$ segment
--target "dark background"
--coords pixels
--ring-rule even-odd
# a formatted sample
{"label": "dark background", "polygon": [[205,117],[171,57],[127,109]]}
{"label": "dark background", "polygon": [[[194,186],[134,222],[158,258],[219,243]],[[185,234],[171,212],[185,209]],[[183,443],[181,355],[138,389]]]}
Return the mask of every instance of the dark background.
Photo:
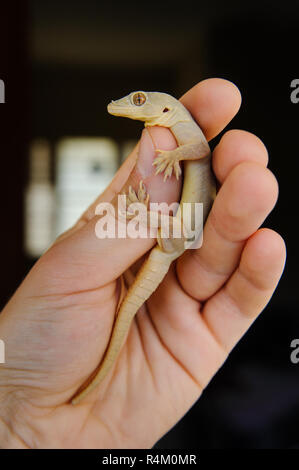
{"label": "dark background", "polygon": [[299,448],[299,366],[290,362],[291,340],[299,337],[297,281],[297,179],[299,104],[290,103],[291,81],[299,77],[298,62],[298,30],[299,2],[282,2],[276,5],[269,1],[241,1],[127,2],[25,0],[1,2],[0,31],[0,77],[6,84],[6,104],[0,106],[0,138],[1,270],[0,305],[4,306],[35,260],[27,258],[23,249],[23,197],[28,175],[28,145],[32,138],[43,137],[53,143],[65,135],[107,135],[120,142],[138,136],[138,124],[127,120],[113,120],[106,114],[106,104],[112,98],[118,98],[135,89],[162,90],[178,97],[200,80],[215,76],[231,80],[240,88],[243,98],[242,108],[228,128],[241,128],[257,134],[267,146],[270,156],[269,166],[278,179],[280,186],[280,201],[265,223],[286,238],[288,253],[287,266],[281,282],[268,307],[231,354],[227,362],[205,390],[201,399],[180,422],[157,444],[157,448]]}

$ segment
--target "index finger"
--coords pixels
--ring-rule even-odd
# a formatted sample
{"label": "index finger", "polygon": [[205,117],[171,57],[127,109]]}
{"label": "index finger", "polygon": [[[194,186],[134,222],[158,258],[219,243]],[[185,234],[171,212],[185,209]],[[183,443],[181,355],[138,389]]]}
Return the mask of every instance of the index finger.
{"label": "index finger", "polygon": [[180,100],[191,113],[194,118],[198,123],[204,133],[207,140],[211,140],[222,131],[238,112],[241,104],[241,95],[239,89],[230,81],[218,78],[214,78],[201,81],[182,96]]}

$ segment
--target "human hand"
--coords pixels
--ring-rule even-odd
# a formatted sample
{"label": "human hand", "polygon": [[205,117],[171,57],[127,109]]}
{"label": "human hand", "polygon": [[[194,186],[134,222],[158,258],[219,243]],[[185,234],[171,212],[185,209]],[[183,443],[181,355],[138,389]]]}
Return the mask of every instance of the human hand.
{"label": "human hand", "polygon": [[[155,127],[143,131],[140,144],[127,159],[107,189],[86,212],[74,227],[60,237],[35,265],[0,315],[0,337],[6,343],[6,364],[0,366],[0,427],[3,447],[68,448],[127,448],[150,447],[182,417],[199,396],[235,345],[268,302],[282,273],[285,257],[285,248],[281,237],[273,231],[259,228],[275,204],[277,197],[277,181],[267,168],[267,151],[260,140],[248,132],[237,130],[226,132],[213,152],[213,166],[220,188],[204,229],[203,246],[198,250],[188,250],[171,269],[161,285],[135,317],[126,342],[112,370],[100,385],[77,406],[70,405],[69,400],[100,363],[109,340],[119,296],[119,277],[131,265],[138,266],[138,261],[155,243],[149,239],[98,239],[95,234],[95,208],[99,202],[108,202],[130,184],[135,188],[142,178],[153,202],[178,200],[181,181],[172,178],[163,183],[163,175],[154,175],[153,163],[156,148],[170,150],[177,146],[169,129]],[[223,129],[238,111],[241,99],[236,86],[224,80],[212,79],[201,82],[184,95],[182,101],[198,122],[209,140]]]}

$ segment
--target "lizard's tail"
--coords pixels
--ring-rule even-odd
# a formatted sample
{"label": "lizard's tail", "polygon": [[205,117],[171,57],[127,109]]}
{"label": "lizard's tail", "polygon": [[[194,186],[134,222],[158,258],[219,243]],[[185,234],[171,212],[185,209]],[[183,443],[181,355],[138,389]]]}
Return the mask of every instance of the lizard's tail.
{"label": "lizard's tail", "polygon": [[155,290],[162,281],[167,273],[172,261],[177,258],[177,255],[163,252],[158,245],[153,248],[148,257],[138,272],[134,282],[130,287],[125,297],[120,306],[107,350],[97,372],[92,380],[87,387],[77,394],[72,400],[72,404],[77,404],[102,381],[111,368],[123,344],[125,338],[129,330],[131,322],[139,309]]}

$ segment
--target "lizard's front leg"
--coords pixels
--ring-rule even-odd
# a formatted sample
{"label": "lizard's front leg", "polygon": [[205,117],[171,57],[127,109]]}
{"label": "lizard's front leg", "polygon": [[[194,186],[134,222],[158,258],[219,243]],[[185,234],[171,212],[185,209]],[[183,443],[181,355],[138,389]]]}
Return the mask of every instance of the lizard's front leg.
{"label": "lizard's front leg", "polygon": [[153,165],[156,166],[156,174],[160,173],[164,171],[164,181],[169,177],[171,177],[173,170],[178,180],[181,173],[179,162],[183,160],[195,160],[204,158],[210,154],[210,150],[208,144],[205,141],[195,142],[182,145],[173,150],[159,150],[155,151],[160,155],[154,159]]}

